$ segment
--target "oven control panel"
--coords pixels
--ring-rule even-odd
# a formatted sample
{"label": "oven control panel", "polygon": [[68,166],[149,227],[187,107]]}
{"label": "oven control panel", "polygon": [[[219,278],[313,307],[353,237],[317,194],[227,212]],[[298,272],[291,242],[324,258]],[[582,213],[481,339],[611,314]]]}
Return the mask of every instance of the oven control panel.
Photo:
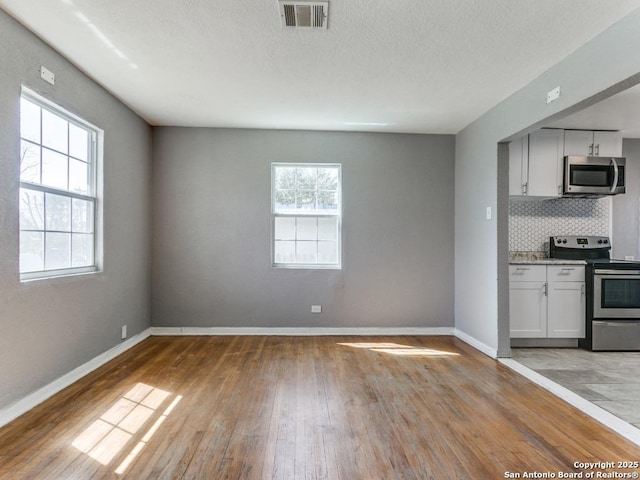
{"label": "oven control panel", "polygon": [[551,248],[570,249],[607,249],[611,248],[609,238],[605,236],[554,236],[550,238]]}

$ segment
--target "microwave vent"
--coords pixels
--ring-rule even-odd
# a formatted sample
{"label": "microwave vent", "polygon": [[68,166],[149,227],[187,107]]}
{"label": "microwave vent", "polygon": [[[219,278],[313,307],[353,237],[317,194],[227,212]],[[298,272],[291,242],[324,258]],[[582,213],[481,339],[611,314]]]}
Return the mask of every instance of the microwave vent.
{"label": "microwave vent", "polygon": [[297,1],[279,0],[279,5],[283,28],[300,28],[327,29],[328,6],[329,2],[305,1]]}

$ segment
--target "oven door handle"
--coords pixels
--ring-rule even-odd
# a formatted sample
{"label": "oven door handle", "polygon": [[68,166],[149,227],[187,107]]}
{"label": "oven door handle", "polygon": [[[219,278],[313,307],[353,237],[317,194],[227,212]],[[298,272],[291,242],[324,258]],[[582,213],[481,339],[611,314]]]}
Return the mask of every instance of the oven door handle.
{"label": "oven door handle", "polygon": [[593,275],[612,275],[630,277],[636,276],[640,275],[640,270],[616,270],[610,269],[612,270],[595,270]]}
{"label": "oven door handle", "polygon": [[636,321],[632,320],[618,320],[610,321],[594,320],[592,325],[597,325],[603,327],[615,327],[619,328],[640,327],[640,323]]}
{"label": "oven door handle", "polygon": [[619,173],[618,165],[617,164],[614,157],[611,157],[610,161],[614,169],[614,176],[613,183],[611,188],[611,192],[614,193],[618,185]]}

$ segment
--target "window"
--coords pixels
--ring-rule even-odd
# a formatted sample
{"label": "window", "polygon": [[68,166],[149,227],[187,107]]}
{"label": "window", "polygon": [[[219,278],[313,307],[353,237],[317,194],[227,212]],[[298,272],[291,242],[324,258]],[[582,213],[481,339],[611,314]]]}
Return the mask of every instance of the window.
{"label": "window", "polygon": [[295,268],[341,268],[341,166],[334,164],[290,164],[274,163],[272,167],[272,252],[273,266]]}
{"label": "window", "polygon": [[22,280],[87,272],[96,270],[95,244],[96,192],[96,143],[99,130],[25,89],[21,97],[20,114],[20,197],[19,201],[20,233],[20,272]]}

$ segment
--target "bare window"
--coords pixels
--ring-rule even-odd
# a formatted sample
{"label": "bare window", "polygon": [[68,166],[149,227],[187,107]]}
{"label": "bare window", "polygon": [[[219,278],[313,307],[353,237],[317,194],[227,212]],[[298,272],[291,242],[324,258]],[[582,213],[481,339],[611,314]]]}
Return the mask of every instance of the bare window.
{"label": "bare window", "polygon": [[341,166],[336,164],[294,164],[274,163],[272,167],[272,250],[273,266],[278,267],[303,268],[341,268]]}
{"label": "bare window", "polygon": [[90,125],[30,92],[25,90],[21,96],[20,123],[21,146],[20,151],[20,271],[22,280],[96,271],[95,245],[96,241],[96,147],[98,130]]}

